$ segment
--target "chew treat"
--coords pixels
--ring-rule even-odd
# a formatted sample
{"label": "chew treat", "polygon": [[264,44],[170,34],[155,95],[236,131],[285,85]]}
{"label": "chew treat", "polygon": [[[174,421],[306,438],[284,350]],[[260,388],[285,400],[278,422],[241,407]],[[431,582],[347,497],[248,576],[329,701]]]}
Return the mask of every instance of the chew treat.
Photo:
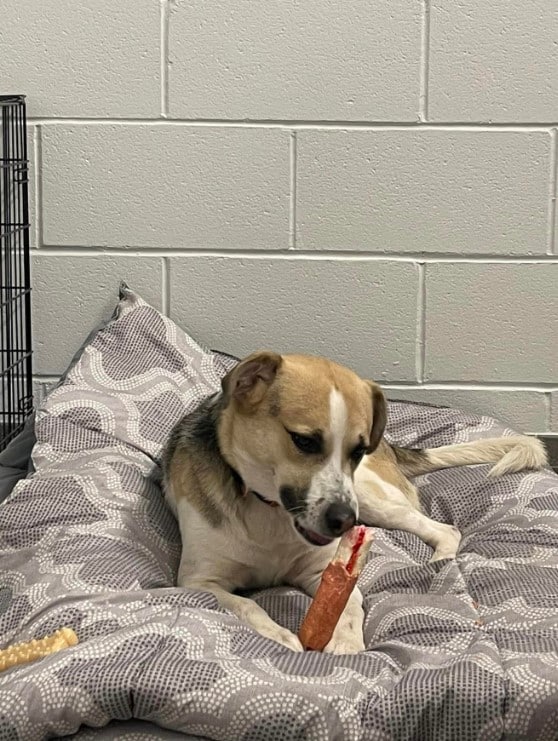
{"label": "chew treat", "polygon": [[298,636],[305,649],[322,651],[330,640],[341,615],[356,584],[359,575],[365,563],[372,541],[372,530],[364,526],[355,526],[342,536],[334,557],[323,572],[320,584],[299,631]]}
{"label": "chew treat", "polygon": [[65,627],[40,640],[35,639],[27,642],[12,645],[0,651],[0,671],[19,665],[28,663],[68,647],[74,646],[78,643],[78,639],[74,631],[71,628]]}

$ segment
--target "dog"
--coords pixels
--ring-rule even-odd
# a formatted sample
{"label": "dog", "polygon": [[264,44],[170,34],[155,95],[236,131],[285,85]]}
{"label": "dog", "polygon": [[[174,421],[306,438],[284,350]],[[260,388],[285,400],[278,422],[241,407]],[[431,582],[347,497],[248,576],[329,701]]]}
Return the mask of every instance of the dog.
{"label": "dog", "polygon": [[[359,522],[378,528],[399,529],[415,534],[433,548],[432,561],[455,558],[461,536],[454,526],[432,520],[421,512],[418,491],[408,478],[449,467],[493,462],[492,476],[546,465],[545,449],[537,439],[521,436],[487,439],[430,449],[405,449],[389,445],[383,438],[387,414],[385,397],[376,383],[362,379],[349,369],[321,357],[260,351],[245,358],[223,378],[221,391],[203,401],[195,411],[182,419],[174,428],[163,453],[163,483],[165,498],[177,518],[183,544],[177,585],[213,593],[220,604],[258,632],[295,652],[303,649],[295,634],[276,623],[254,600],[234,592],[278,585],[293,585],[313,596],[342,534]],[[364,651],[362,596],[357,587],[353,592],[325,651],[340,654]]]}

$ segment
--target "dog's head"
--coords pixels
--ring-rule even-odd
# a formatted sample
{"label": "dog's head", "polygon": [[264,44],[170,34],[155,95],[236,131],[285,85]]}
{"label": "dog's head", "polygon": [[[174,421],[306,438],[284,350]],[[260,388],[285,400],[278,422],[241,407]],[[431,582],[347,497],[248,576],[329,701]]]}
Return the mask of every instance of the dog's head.
{"label": "dog's head", "polygon": [[353,485],[353,473],[364,455],[373,452],[382,438],[386,421],[386,406],[383,394],[375,383],[363,380],[349,369],[322,358],[302,355],[284,355],[263,351],[251,355],[239,363],[223,380],[224,408],[219,434],[223,455],[242,477],[247,487],[281,506],[291,514],[295,528],[304,539],[315,545],[325,545],[354,525],[358,517],[358,504]]}

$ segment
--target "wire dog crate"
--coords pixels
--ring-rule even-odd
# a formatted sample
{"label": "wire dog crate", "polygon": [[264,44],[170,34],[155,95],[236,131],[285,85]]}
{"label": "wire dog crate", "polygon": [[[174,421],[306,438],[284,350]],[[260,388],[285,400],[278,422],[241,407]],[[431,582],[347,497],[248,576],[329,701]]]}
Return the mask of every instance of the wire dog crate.
{"label": "wire dog crate", "polygon": [[0,377],[2,382],[0,404],[0,450],[4,449],[7,445],[21,430],[32,407],[32,369],[29,228],[27,139],[25,97],[21,96],[11,96],[1,95],[0,100],[0,336]]}

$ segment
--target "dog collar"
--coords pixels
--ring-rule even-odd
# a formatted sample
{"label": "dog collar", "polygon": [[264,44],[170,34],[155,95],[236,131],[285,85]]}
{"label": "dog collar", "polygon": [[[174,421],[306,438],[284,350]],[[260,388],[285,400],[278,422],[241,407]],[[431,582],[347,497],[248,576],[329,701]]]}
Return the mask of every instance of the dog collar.
{"label": "dog collar", "polygon": [[259,500],[271,507],[275,508],[281,506],[277,502],[267,499],[255,491],[248,488],[239,473],[231,466],[229,466],[233,476],[241,492],[242,496],[246,497],[250,493],[254,494]]}
{"label": "dog collar", "polygon": [[245,487],[245,494],[251,493],[255,495],[260,501],[271,507],[277,508],[280,505],[276,502],[265,498],[263,496],[256,492]]}
{"label": "dog collar", "polygon": [[279,505],[277,502],[269,500],[265,498],[258,493],[254,491],[250,492],[252,493],[262,502],[271,507],[277,508]]}

